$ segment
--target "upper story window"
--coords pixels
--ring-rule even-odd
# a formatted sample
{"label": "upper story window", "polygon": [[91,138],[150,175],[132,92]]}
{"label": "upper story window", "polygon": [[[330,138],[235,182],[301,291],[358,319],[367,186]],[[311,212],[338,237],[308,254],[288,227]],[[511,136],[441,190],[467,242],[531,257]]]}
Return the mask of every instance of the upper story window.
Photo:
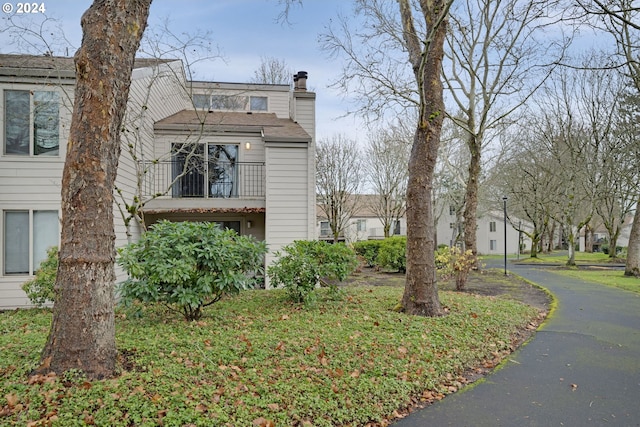
{"label": "upper story window", "polygon": [[193,94],[193,101],[194,105],[196,109],[215,110],[238,111],[268,111],[268,97],[264,96],[247,96],[225,95],[211,95]]}
{"label": "upper story window", "polygon": [[268,98],[264,96],[251,96],[250,99],[250,110],[253,111],[267,111],[268,109]]}
{"label": "upper story window", "polygon": [[4,136],[3,153],[11,155],[48,155],[55,156],[59,155],[59,93],[52,91],[4,90]]}
{"label": "upper story window", "polygon": [[496,232],[496,223],[495,221],[491,221],[489,224],[490,232]]}

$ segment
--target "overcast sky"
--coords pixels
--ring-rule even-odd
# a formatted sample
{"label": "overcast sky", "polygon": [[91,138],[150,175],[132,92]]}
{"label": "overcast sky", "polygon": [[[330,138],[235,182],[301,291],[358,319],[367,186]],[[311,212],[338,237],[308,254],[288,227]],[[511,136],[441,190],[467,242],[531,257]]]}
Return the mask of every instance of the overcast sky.
{"label": "overcast sky", "polygon": [[[364,142],[365,132],[352,118],[338,119],[348,108],[340,93],[327,87],[336,78],[341,68],[339,60],[330,59],[319,47],[318,37],[328,23],[340,13],[348,16],[351,12],[351,2],[340,0],[305,0],[302,6],[291,7],[288,23],[280,23],[276,20],[284,8],[278,0],[153,0],[149,21],[149,28],[159,27],[166,19],[174,33],[187,32],[193,34],[198,31],[211,33],[211,39],[221,52],[223,57],[198,68],[196,78],[202,80],[233,82],[248,82],[260,64],[262,57],[271,57],[284,60],[293,71],[305,71],[309,73],[308,87],[317,93],[317,138],[325,138],[337,133],[343,133]],[[47,0],[37,4],[44,4],[47,17],[54,19],[61,24],[65,36],[72,46],[68,53],[72,56],[81,41],[80,17],[90,4],[91,0]],[[4,5],[0,23],[0,53],[23,53],[27,48],[12,42],[7,33],[1,31],[9,25],[7,19],[10,15],[17,24],[25,23],[34,30],[38,29],[44,15],[39,12],[31,16],[15,14],[19,2],[2,0]],[[58,44],[53,54],[64,55],[68,52]],[[7,2],[13,6],[13,13],[7,14],[4,8]]]}

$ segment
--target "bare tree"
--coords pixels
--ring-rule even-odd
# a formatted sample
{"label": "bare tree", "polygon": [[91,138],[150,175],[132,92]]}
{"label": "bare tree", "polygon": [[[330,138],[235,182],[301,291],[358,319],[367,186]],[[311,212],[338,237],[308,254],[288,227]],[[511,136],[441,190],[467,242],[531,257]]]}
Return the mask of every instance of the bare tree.
{"label": "bare tree", "polygon": [[[524,219],[528,224],[523,225],[512,222],[511,225],[528,237],[532,243],[530,257],[536,258],[544,235],[549,228],[551,213],[560,183],[553,170],[554,164],[548,151],[543,149],[545,145],[541,144],[537,133],[527,125],[519,126],[518,141],[502,165],[492,177],[495,189],[494,199],[497,200],[504,195],[508,196],[512,216]],[[528,117],[533,117],[531,112]]]}
{"label": "bare tree", "polygon": [[113,285],[114,284],[115,236],[113,221],[113,191],[120,151],[120,133],[135,56],[147,21],[151,1],[102,0],[94,2],[82,17],[83,41],[75,56],[76,70],[76,86],[74,108],[62,185],[62,234],[56,283],[59,296],[54,306],[51,331],[41,357],[39,372],[62,372],[72,369],[83,371],[89,378],[111,377],[115,369],[116,359]]}
{"label": "bare tree", "polygon": [[254,75],[250,82],[250,83],[263,84],[288,84],[290,83],[293,72],[284,59],[280,59],[273,57],[262,56],[260,66],[254,71]]}
{"label": "bare tree", "polygon": [[[621,70],[632,86],[636,95],[640,95],[640,61],[637,55],[637,50],[640,45],[640,26],[637,21],[640,13],[640,8],[634,0],[615,0],[605,2],[601,0],[576,0],[577,7],[590,18],[590,24],[610,35],[615,39],[617,51],[610,66]],[[625,270],[625,275],[634,276],[640,276],[640,215],[638,215],[638,207],[640,207],[640,196],[636,195],[634,219],[630,233]],[[636,170],[640,168],[640,159],[639,152],[633,152]]]}
{"label": "bare tree", "polygon": [[557,177],[558,189],[555,200],[556,207],[552,211],[551,216],[560,223],[566,236],[569,253],[567,265],[575,265],[575,246],[578,241],[579,231],[592,220],[594,212],[595,189],[590,175],[595,159],[590,148],[592,140],[588,122],[578,107],[579,102],[580,82],[583,77],[579,72],[565,68],[558,70],[539,101],[538,109],[542,118],[538,124],[540,149],[546,150],[550,155],[551,172]]}
{"label": "bare tree", "polygon": [[385,238],[390,236],[391,227],[405,215],[406,207],[406,190],[408,175],[408,168],[409,150],[411,143],[403,126],[392,126],[388,129],[381,129],[369,135],[369,144],[367,148],[367,160],[366,167],[371,184],[376,197],[371,198],[371,203],[369,207],[381,221]]}
{"label": "bare tree", "polygon": [[431,316],[441,315],[442,311],[438,297],[434,255],[435,247],[434,217],[432,195],[434,174],[444,113],[443,89],[440,77],[442,66],[444,38],[447,30],[447,19],[452,0],[422,0],[418,2],[398,0],[397,4],[382,0],[355,0],[355,10],[361,18],[358,29],[351,29],[348,18],[337,19],[338,27],[330,26],[320,40],[327,51],[347,57],[340,77],[333,86],[352,94],[357,102],[355,112],[372,121],[389,116],[406,116],[417,123],[410,156],[407,195],[407,270],[405,290],[401,304],[404,311],[411,314]]}
{"label": "bare tree", "polygon": [[344,135],[338,134],[327,140],[319,140],[316,149],[316,187],[319,205],[327,218],[335,243],[343,235],[351,220],[360,207],[359,198],[365,178],[362,159],[355,141],[349,139]]}
{"label": "bare tree", "polygon": [[577,105],[587,127],[590,141],[588,148],[590,158],[590,172],[588,176],[594,189],[595,211],[609,235],[610,257],[615,257],[618,238],[622,230],[627,215],[632,211],[636,201],[637,163],[632,154],[637,143],[635,139],[637,128],[625,125],[621,101],[625,99],[621,76],[615,70],[600,68],[600,64],[606,63],[606,58],[599,55],[593,55],[586,60],[580,75]]}
{"label": "bare tree", "polygon": [[549,65],[554,63],[562,56],[566,41],[550,37],[546,28],[557,21],[557,17],[549,16],[555,2],[511,0],[465,0],[454,5],[451,11],[451,29],[447,34],[446,58],[443,77],[449,97],[459,112],[450,116],[456,125],[460,126],[464,133],[463,138],[470,153],[464,204],[464,240],[466,248],[477,254],[476,234],[478,211],[478,197],[482,167],[482,156],[487,144],[495,137],[495,132],[505,125],[512,113],[524,104],[548,76],[553,67]]}

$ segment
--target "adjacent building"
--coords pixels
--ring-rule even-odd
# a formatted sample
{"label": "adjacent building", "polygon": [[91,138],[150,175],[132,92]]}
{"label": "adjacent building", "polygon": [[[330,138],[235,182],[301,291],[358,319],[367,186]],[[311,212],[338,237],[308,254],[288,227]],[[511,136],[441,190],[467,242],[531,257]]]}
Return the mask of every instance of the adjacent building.
{"label": "adjacent building", "polygon": [[[307,91],[307,72],[297,72],[291,85],[254,84],[187,81],[181,61],[141,59],[135,63],[122,137],[122,150],[116,183],[114,210],[117,247],[136,240],[145,228],[162,219],[174,221],[211,221],[266,241],[269,249],[265,264],[271,263],[275,251],[294,240],[316,238],[315,185],[315,93]],[[72,111],[75,79],[73,58],[45,56],[0,55],[0,239],[0,309],[28,306],[29,301],[20,286],[32,276],[46,254],[46,249],[60,242],[60,186]]]}

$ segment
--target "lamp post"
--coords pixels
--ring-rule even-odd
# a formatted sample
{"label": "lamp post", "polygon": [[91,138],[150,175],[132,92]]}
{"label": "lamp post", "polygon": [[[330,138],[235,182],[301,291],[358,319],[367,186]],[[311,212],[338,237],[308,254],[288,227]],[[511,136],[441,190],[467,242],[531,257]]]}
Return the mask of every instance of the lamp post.
{"label": "lamp post", "polygon": [[507,212],[506,208],[507,200],[507,196],[503,196],[503,203],[504,225],[504,274],[506,275],[508,274],[507,269]]}

